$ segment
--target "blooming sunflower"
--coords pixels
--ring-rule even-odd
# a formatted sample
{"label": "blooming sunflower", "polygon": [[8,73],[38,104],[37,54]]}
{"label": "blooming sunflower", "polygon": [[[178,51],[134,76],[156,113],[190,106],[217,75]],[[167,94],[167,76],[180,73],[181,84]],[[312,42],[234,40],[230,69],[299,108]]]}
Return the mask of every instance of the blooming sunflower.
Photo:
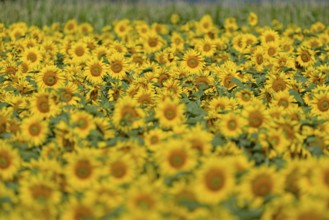
{"label": "blooming sunflower", "polygon": [[145,40],[143,42],[144,48],[147,53],[151,53],[155,52],[159,50],[163,47],[164,43],[164,42],[161,36],[153,32],[149,32],[145,37]]}
{"label": "blooming sunflower", "polygon": [[122,152],[111,152],[109,155],[109,160],[106,165],[108,169],[107,168],[105,172],[109,175],[111,183],[115,185],[119,185],[128,183],[133,180],[136,174],[136,168],[135,161],[129,155],[125,154]]}
{"label": "blooming sunflower", "polygon": [[161,172],[165,175],[174,175],[180,172],[184,172],[189,171],[196,165],[197,160],[195,152],[192,149],[188,148],[184,141],[180,139],[171,139],[161,144],[163,147],[157,152],[156,152],[158,156],[157,158],[159,164],[161,168]]}
{"label": "blooming sunflower", "polygon": [[43,175],[38,175],[34,176],[32,175],[27,178],[28,179],[23,179],[20,184],[20,194],[21,200],[24,204],[34,206],[52,205],[56,205],[60,202],[61,198],[61,192],[59,191],[59,187],[56,183],[45,176]]}
{"label": "blooming sunflower", "polygon": [[86,112],[82,111],[78,111],[71,114],[71,124],[74,128],[74,133],[80,137],[81,138],[86,138],[92,130],[96,128],[95,126],[94,119],[92,115]]}
{"label": "blooming sunflower", "polygon": [[60,69],[53,65],[49,66],[47,66],[42,69],[40,73],[36,76],[36,80],[35,80],[38,86],[38,88],[44,89],[45,88],[58,88],[63,86],[65,81],[64,75]]}
{"label": "blooming sunflower", "polygon": [[39,49],[38,49],[34,47],[30,47],[32,48],[27,48],[23,53],[21,58],[22,62],[26,62],[31,68],[34,67],[35,67],[41,62],[42,56]]}
{"label": "blooming sunflower", "polygon": [[199,52],[195,50],[191,49],[190,49],[185,52],[182,63],[182,67],[187,71],[192,74],[196,74],[202,71],[205,65],[204,61]]}
{"label": "blooming sunflower", "polygon": [[257,130],[266,124],[266,123],[268,119],[268,115],[265,107],[262,103],[261,101],[255,100],[251,105],[247,106],[243,109],[242,114],[247,121],[247,123],[250,129],[253,130]]}
{"label": "blooming sunflower", "polygon": [[329,110],[329,92],[320,92],[316,94],[314,94],[314,97],[310,104],[312,108],[311,110],[313,114],[327,119],[329,118],[328,114]]}
{"label": "blooming sunflower", "polygon": [[297,54],[298,55],[296,59],[296,60],[300,66],[305,67],[309,67],[315,64],[315,58],[314,51],[305,47],[300,47],[299,49],[298,47]]}
{"label": "blooming sunflower", "polygon": [[144,123],[143,121],[145,113],[139,107],[139,105],[136,100],[128,96],[126,96],[121,98],[116,102],[115,107],[113,114],[113,123],[116,127],[125,132],[127,132],[130,130],[135,129],[141,127]]}
{"label": "blooming sunflower", "polygon": [[31,146],[39,146],[43,144],[46,140],[48,135],[49,130],[48,126],[48,122],[44,120],[39,116],[32,116],[34,117],[27,118],[22,121],[21,130],[21,135],[22,139],[26,141]]}
{"label": "blooming sunflower", "polygon": [[249,25],[254,26],[256,26],[258,22],[258,17],[255,13],[251,12],[250,12],[248,16],[248,21]]}
{"label": "blooming sunflower", "polygon": [[69,54],[70,56],[71,54],[72,60],[73,60],[78,63],[84,63],[87,59],[88,58],[90,53],[89,52],[87,46],[84,42],[77,42],[72,45],[68,52]]}
{"label": "blooming sunflower", "polygon": [[121,80],[126,77],[126,72],[130,71],[129,70],[129,66],[127,60],[122,54],[118,53],[111,54],[113,55],[108,56],[109,64],[109,69],[108,67],[109,74],[112,78]]}
{"label": "blooming sunflower", "polygon": [[251,202],[251,206],[256,206],[261,205],[264,200],[266,196],[272,195],[276,195],[280,194],[283,190],[283,178],[278,176],[273,167],[260,166],[260,167],[251,169],[247,175],[243,179],[243,183],[241,186],[241,196],[247,199]]}
{"label": "blooming sunflower", "polygon": [[229,138],[235,138],[242,134],[244,126],[248,124],[247,123],[246,119],[245,119],[239,115],[233,112],[226,114],[221,118],[219,122],[218,127],[221,133],[225,136]]}
{"label": "blooming sunflower", "polygon": [[0,141],[0,179],[4,181],[10,180],[15,176],[18,171],[20,167],[21,158],[17,150],[17,149],[11,147],[10,145],[3,141]]}
{"label": "blooming sunflower", "polygon": [[199,201],[208,204],[217,204],[221,201],[225,200],[232,191],[235,185],[234,180],[234,172],[230,165],[229,167],[226,160],[220,160],[211,157],[204,160],[202,165],[200,169],[198,170],[196,180],[196,194]]}
{"label": "blooming sunflower", "polygon": [[158,105],[155,111],[157,117],[159,121],[161,127],[168,128],[173,128],[173,127],[181,124],[184,120],[184,105],[179,103],[178,100],[165,99],[163,102],[158,103]]}
{"label": "blooming sunflower", "polygon": [[65,170],[65,174],[69,187],[73,190],[82,190],[87,188],[96,183],[102,172],[99,160],[96,159],[100,156],[100,151],[90,148],[78,148],[76,153],[67,154],[65,160],[66,158],[67,164]]}
{"label": "blooming sunflower", "polygon": [[59,110],[54,101],[51,97],[49,93],[41,92],[40,90],[40,92],[33,94],[33,95],[30,100],[30,105],[29,107],[32,114],[41,116],[47,118],[48,118],[57,114]]}
{"label": "blooming sunflower", "polygon": [[106,74],[108,68],[107,67],[103,62],[97,59],[94,58],[87,61],[86,66],[84,73],[84,74],[90,82],[94,83],[95,84],[99,84],[103,82],[103,78]]}

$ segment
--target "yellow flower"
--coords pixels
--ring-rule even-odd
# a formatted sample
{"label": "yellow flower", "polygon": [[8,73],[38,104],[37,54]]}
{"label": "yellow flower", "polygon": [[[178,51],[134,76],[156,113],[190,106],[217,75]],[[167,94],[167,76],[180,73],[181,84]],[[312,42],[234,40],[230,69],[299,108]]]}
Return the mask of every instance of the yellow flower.
{"label": "yellow flower", "polygon": [[177,100],[175,100],[166,99],[162,102],[158,103],[158,105],[155,111],[156,116],[158,119],[161,127],[168,128],[172,128],[181,124],[184,120],[184,105],[179,103]]}
{"label": "yellow flower", "polygon": [[74,61],[78,63],[84,63],[87,59],[89,56],[89,52],[87,46],[84,42],[75,42],[77,43],[73,43],[73,44],[69,50],[70,51],[68,51]]}
{"label": "yellow flower", "polygon": [[264,200],[267,196],[275,195],[279,195],[283,190],[283,178],[278,175],[275,171],[273,167],[263,166],[251,169],[248,174],[244,176],[240,191],[241,197],[247,199],[250,203],[251,206],[257,206],[261,205]]}
{"label": "yellow flower", "polygon": [[58,205],[61,199],[61,194],[59,186],[47,177],[43,175],[39,175],[33,176],[32,175],[24,179],[23,179],[20,185],[20,193],[21,201],[25,204],[29,206],[49,206]]}
{"label": "yellow flower", "polygon": [[59,88],[63,86],[65,81],[63,80],[65,79],[60,69],[55,66],[51,65],[52,66],[47,66],[42,69],[40,73],[36,76],[36,81],[39,89],[40,88],[42,89],[47,88]]}
{"label": "yellow flower", "polygon": [[4,181],[11,180],[12,180],[18,171],[20,167],[21,159],[19,154],[17,150],[5,142],[4,141],[0,141],[0,179]]}
{"label": "yellow flower", "polygon": [[94,84],[100,84],[103,82],[103,78],[106,74],[108,71],[108,69],[106,65],[101,61],[95,58],[93,58],[88,61],[87,60],[86,67],[84,73],[84,74],[87,78],[87,80],[88,80]]}
{"label": "yellow flower", "polygon": [[71,190],[83,190],[92,186],[96,182],[97,182],[102,172],[102,168],[99,161],[97,159],[100,153],[98,150],[90,148],[78,148],[76,153],[68,154],[66,156],[66,160],[68,163],[65,168],[65,175],[69,186]]}
{"label": "yellow flower", "polygon": [[256,26],[258,22],[258,17],[255,13],[251,12],[250,12],[248,16],[248,23],[252,26]]}
{"label": "yellow flower", "polygon": [[53,99],[51,99],[51,97],[49,93],[41,92],[42,91],[39,92],[34,94],[31,98],[29,107],[32,114],[47,118],[48,118],[57,114],[59,109],[58,110],[58,106],[56,106]]}
{"label": "yellow flower", "polygon": [[314,94],[314,97],[310,104],[312,108],[311,110],[313,114],[321,117],[325,119],[327,119],[329,118],[328,114],[329,106],[329,92],[320,92],[316,94]]}
{"label": "yellow flower", "polygon": [[130,130],[142,127],[144,118],[144,112],[140,109],[138,104],[136,100],[127,96],[125,96],[117,101],[115,105],[115,108],[113,114],[113,124],[119,129],[125,132],[127,132]]}
{"label": "yellow flower", "polygon": [[96,129],[93,116],[86,112],[82,111],[78,111],[76,112],[72,112],[71,116],[71,120],[70,122],[74,129],[74,133],[80,137],[81,138],[85,138],[90,134],[91,130]]}
{"label": "yellow flower", "polygon": [[243,128],[247,125],[247,121],[236,113],[231,112],[231,113],[226,114],[221,118],[220,119],[218,126],[219,129],[221,133],[222,134],[227,137],[230,138],[236,138],[243,133]]}
{"label": "yellow flower", "polygon": [[217,204],[222,201],[228,198],[229,194],[231,193],[234,188],[235,184],[234,179],[234,172],[230,166],[225,159],[221,160],[212,157],[204,160],[201,168],[198,170],[196,180],[196,191],[197,197],[199,201],[208,204]]}
{"label": "yellow flower", "polygon": [[205,64],[203,59],[198,51],[191,49],[190,49],[185,52],[182,63],[182,67],[191,74],[196,74],[200,72],[204,69]]}
{"label": "yellow flower", "polygon": [[111,152],[109,155],[109,160],[106,165],[106,174],[109,175],[110,179],[109,180],[112,184],[117,185],[126,184],[130,182],[135,178],[136,172],[136,167],[135,162],[132,157],[121,152]]}
{"label": "yellow flower", "polygon": [[39,146],[43,144],[46,140],[48,135],[49,130],[48,126],[48,122],[43,120],[38,116],[32,116],[34,117],[27,118],[22,121],[21,130],[22,139],[23,139],[31,146]]}
{"label": "yellow flower", "polygon": [[108,56],[108,59],[110,63],[108,68],[109,74],[112,78],[121,80],[125,78],[126,74],[129,70],[129,65],[126,59],[122,54],[118,53],[114,53],[114,54]]}
{"label": "yellow flower", "polygon": [[174,175],[180,172],[184,172],[189,171],[195,166],[197,161],[195,152],[187,147],[183,140],[179,139],[171,139],[167,141],[166,141],[161,144],[162,148],[157,152],[157,161],[158,161],[161,168],[161,172],[165,175]]}
{"label": "yellow flower", "polygon": [[315,56],[313,50],[309,49],[305,47],[300,47],[299,49],[298,47],[297,54],[298,55],[296,59],[296,60],[300,66],[305,67],[309,67],[314,65],[315,61]]}

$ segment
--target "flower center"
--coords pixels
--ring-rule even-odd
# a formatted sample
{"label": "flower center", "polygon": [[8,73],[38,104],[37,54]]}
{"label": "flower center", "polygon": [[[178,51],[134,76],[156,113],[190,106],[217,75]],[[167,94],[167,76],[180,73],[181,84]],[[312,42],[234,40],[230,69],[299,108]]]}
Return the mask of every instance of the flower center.
{"label": "flower center", "polygon": [[29,133],[33,136],[38,136],[41,132],[41,127],[39,123],[34,123],[30,125],[29,128]]}
{"label": "flower center", "polygon": [[237,127],[237,123],[235,119],[230,119],[227,124],[229,129],[231,130],[235,130]]}
{"label": "flower center", "polygon": [[32,63],[36,62],[37,58],[37,55],[34,53],[29,53],[27,56],[27,60],[31,61]]}
{"label": "flower center", "polygon": [[111,174],[116,178],[120,178],[124,177],[127,172],[127,168],[125,164],[122,162],[118,161],[114,163],[111,166]]}
{"label": "flower center", "polygon": [[303,53],[301,55],[301,60],[304,62],[309,62],[310,60],[310,55],[307,51],[303,51]]}
{"label": "flower center", "polygon": [[165,109],[164,114],[165,118],[169,120],[173,120],[176,116],[176,112],[175,109],[171,108],[173,107],[169,107]]}
{"label": "flower center", "polygon": [[113,62],[111,65],[111,69],[114,73],[118,73],[122,71],[123,68],[121,62],[117,61]]}
{"label": "flower center", "polygon": [[252,185],[252,191],[254,195],[258,196],[263,197],[271,193],[273,185],[272,184],[270,176],[262,174],[260,174],[254,178],[251,183]]}
{"label": "flower center", "polygon": [[218,191],[222,189],[225,183],[225,177],[222,171],[218,169],[214,168],[213,168],[206,172],[206,173],[204,177],[205,182],[208,189],[212,191]]}
{"label": "flower center", "polygon": [[319,100],[317,104],[318,109],[322,112],[324,112],[328,111],[329,107],[329,100],[325,98],[323,98]]}
{"label": "flower center", "polygon": [[171,166],[177,169],[181,168],[185,164],[187,157],[186,152],[184,151],[178,150],[176,150],[172,152],[171,153],[169,156],[169,162]]}
{"label": "flower center", "polygon": [[43,81],[47,86],[52,86],[56,84],[57,82],[57,78],[54,73],[53,74],[45,75],[44,74]]}
{"label": "flower center", "polygon": [[0,153],[0,169],[5,169],[9,167],[11,163],[11,159],[8,154],[7,152],[3,151],[1,152]]}
{"label": "flower center", "polygon": [[92,172],[92,167],[89,161],[87,160],[82,160],[78,161],[75,167],[75,173],[78,178],[82,179],[86,179],[91,176]]}
{"label": "flower center", "polygon": [[187,60],[187,66],[191,68],[195,68],[198,67],[199,63],[199,61],[197,57],[191,56],[193,57],[189,57]]}
{"label": "flower center", "polygon": [[79,57],[83,56],[84,54],[84,48],[80,46],[75,49],[75,54]]}
{"label": "flower center", "polygon": [[101,75],[102,71],[102,67],[100,65],[96,64],[94,64],[90,69],[90,71],[91,75],[97,77]]}

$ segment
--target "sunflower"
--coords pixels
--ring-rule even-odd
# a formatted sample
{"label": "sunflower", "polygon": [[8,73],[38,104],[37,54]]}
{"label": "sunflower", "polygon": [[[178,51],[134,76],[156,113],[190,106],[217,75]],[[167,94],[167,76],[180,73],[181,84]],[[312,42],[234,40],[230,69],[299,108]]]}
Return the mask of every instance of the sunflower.
{"label": "sunflower", "polygon": [[209,32],[213,29],[214,25],[213,26],[213,21],[210,15],[207,14],[207,15],[202,16],[198,24],[198,28],[201,30],[199,31],[203,33],[207,33]]}
{"label": "sunflower", "polygon": [[161,129],[160,128],[156,128],[154,129],[153,129],[144,134],[144,140],[146,145],[149,150],[156,152],[159,147],[160,149],[161,143],[161,141],[167,137],[169,135]]}
{"label": "sunflower", "polygon": [[207,107],[207,111],[211,114],[212,113],[216,115],[226,111],[233,110],[236,108],[237,104],[233,99],[226,96],[218,96],[211,99]]}
{"label": "sunflower", "polygon": [[107,70],[107,66],[104,63],[97,59],[94,58],[87,61],[86,66],[84,70],[84,74],[87,78],[87,80],[88,80],[94,84],[100,84],[103,82],[103,78],[106,74]]}
{"label": "sunflower", "polygon": [[112,78],[121,80],[125,78],[126,74],[129,70],[129,66],[128,63],[126,59],[122,54],[118,53],[111,54],[108,58],[110,64],[109,65],[109,69],[108,67],[109,74]]}
{"label": "sunflower", "polygon": [[280,130],[272,129],[272,128],[267,130],[265,135],[263,136],[260,135],[261,140],[260,141],[267,153],[269,158],[278,157],[276,156],[281,156],[288,150],[289,142],[285,137],[282,130]]}
{"label": "sunflower", "polygon": [[258,17],[255,13],[251,12],[250,12],[248,16],[248,21],[249,25],[254,26],[256,26],[258,22]]}
{"label": "sunflower", "polygon": [[[135,183],[134,186],[129,189],[127,198],[126,203],[128,211],[129,212],[135,213],[135,215],[141,214],[145,215],[146,211],[148,214],[148,216],[152,216],[161,210],[162,206],[160,198],[161,192],[162,191],[160,187],[157,187],[156,183],[152,183],[152,184],[147,180],[144,178],[142,178]],[[150,187],[145,187],[145,186],[149,186]]]}
{"label": "sunflower", "polygon": [[126,96],[121,98],[116,102],[116,103],[114,107],[113,118],[113,124],[119,129],[125,132],[127,132],[130,130],[135,129],[141,127],[144,123],[143,121],[145,113],[140,109],[138,104],[136,100],[130,97]]}
{"label": "sunflower", "polygon": [[79,199],[73,196],[71,196],[70,198],[69,196],[69,201],[63,204],[61,204],[62,209],[63,209],[60,214],[60,220],[70,220],[74,219],[74,220],[95,219],[99,219],[106,213],[103,213],[100,209],[95,207],[94,201],[87,200],[87,198]]}
{"label": "sunflower", "polygon": [[96,127],[94,121],[94,117],[90,114],[86,112],[82,111],[78,111],[76,112],[72,112],[70,122],[74,129],[74,133],[80,137],[81,138],[85,138],[90,134],[91,130],[95,129]]}
{"label": "sunflower", "polygon": [[273,167],[260,166],[260,167],[251,169],[247,175],[243,179],[243,183],[241,186],[241,196],[249,201],[251,206],[258,206],[262,204],[267,196],[275,195],[279,195],[283,190],[283,178],[278,176]]}
{"label": "sunflower", "polygon": [[64,85],[65,79],[63,74],[61,70],[55,66],[51,65],[52,66],[47,66],[42,69],[40,73],[36,76],[36,80],[35,80],[38,86],[38,88],[44,89],[45,88],[58,88],[63,86]]}
{"label": "sunflower", "polygon": [[245,88],[246,89],[243,89],[235,93],[235,98],[236,98],[238,103],[244,106],[248,105],[251,102],[255,99],[255,96],[253,91],[249,89]]}
{"label": "sunflower", "polygon": [[159,102],[155,111],[156,116],[159,121],[161,127],[168,128],[172,128],[181,124],[184,120],[184,104],[181,104],[176,100],[165,99],[163,102]]}
{"label": "sunflower", "polygon": [[268,60],[267,60],[265,55],[266,53],[265,49],[262,47],[257,47],[253,52],[251,56],[251,61],[257,72],[258,70],[259,72],[263,70],[265,65],[267,64]]}
{"label": "sunflower", "polygon": [[272,93],[277,93],[275,92],[287,90],[292,86],[289,85],[290,81],[289,76],[284,73],[285,72],[281,72],[279,73],[269,73],[267,76],[268,79],[267,80],[265,86],[265,88],[269,89]]}
{"label": "sunflower", "polygon": [[46,140],[49,132],[48,123],[48,122],[44,120],[39,116],[32,116],[34,117],[27,118],[22,121],[21,130],[21,135],[22,139],[26,141],[30,146],[39,146],[43,144]]}
{"label": "sunflower", "polygon": [[184,141],[180,139],[171,139],[161,144],[162,148],[157,152],[157,159],[161,169],[161,173],[165,175],[174,175],[180,172],[184,172],[189,171],[195,167],[197,161],[195,152],[188,148]]}
{"label": "sunflower", "polygon": [[283,107],[281,108],[287,109],[292,106],[294,105],[295,99],[291,96],[287,90],[283,91],[280,91],[276,93],[273,95],[272,104],[278,107]]}
{"label": "sunflower", "polygon": [[57,114],[59,109],[58,110],[58,106],[56,106],[53,99],[51,99],[51,97],[49,93],[41,92],[41,91],[37,93],[34,93],[30,100],[30,104],[29,109],[30,107],[30,112],[35,115],[38,115],[43,117],[48,118]]}
{"label": "sunflower", "polygon": [[128,35],[131,31],[132,27],[129,20],[127,19],[121,19],[123,20],[116,21],[114,25],[114,30],[115,34],[122,38]]}
{"label": "sunflower", "polygon": [[78,25],[76,20],[72,19],[68,20],[64,25],[64,28],[63,29],[64,33],[68,34],[72,34],[76,32],[78,28]]}
{"label": "sunflower", "polygon": [[89,56],[89,52],[87,46],[84,42],[78,42],[73,44],[72,43],[71,47],[68,52],[69,54],[75,62],[80,63],[84,63],[87,59]]}
{"label": "sunflower", "polygon": [[275,31],[271,29],[267,29],[269,30],[264,30],[261,35],[260,38],[262,45],[265,45],[271,42],[277,42],[281,39],[280,38],[279,34]]}
{"label": "sunflower", "polygon": [[265,107],[262,103],[261,101],[257,100],[258,101],[255,100],[243,109],[242,114],[247,121],[247,125],[248,125],[250,131],[255,131],[265,126],[268,119],[268,115]]}
{"label": "sunflower", "polygon": [[183,138],[185,142],[189,143],[189,147],[196,151],[199,154],[204,156],[209,155],[212,149],[212,143],[213,136],[209,131],[205,130],[201,124],[197,124],[196,126],[189,128],[185,134],[184,134]]}
{"label": "sunflower", "polygon": [[238,71],[238,66],[232,61],[226,61],[224,64],[219,67],[220,66],[216,66],[216,73],[220,81],[220,84],[230,90],[237,86],[236,85],[235,83],[231,81],[234,78],[239,78],[237,71]]}
{"label": "sunflower", "polygon": [[315,58],[314,51],[305,47],[300,47],[299,49],[298,47],[297,54],[298,55],[296,59],[296,60],[300,66],[304,67],[308,67],[313,66],[315,62]]}
{"label": "sunflower", "polygon": [[232,191],[235,185],[234,178],[234,172],[230,166],[228,166],[227,161],[223,159],[224,160],[219,160],[216,158],[211,157],[204,160],[202,165],[200,169],[198,170],[196,180],[196,194],[199,201],[208,204],[217,204],[222,201],[226,199]]}
{"label": "sunflower", "polygon": [[105,172],[110,176],[109,180],[112,184],[117,185],[126,184],[132,181],[135,177],[136,173],[136,169],[135,162],[129,155],[125,155],[124,153],[120,152],[113,153],[111,152],[109,156],[109,160],[106,164],[107,169]]}
{"label": "sunflower", "polygon": [[230,138],[236,138],[243,133],[243,129],[246,124],[247,126],[247,122],[244,118],[237,114],[233,112],[226,114],[221,118],[220,119],[218,126],[219,129],[221,133],[222,134],[227,137]]}
{"label": "sunflower", "polygon": [[198,51],[192,49],[188,49],[184,54],[183,60],[182,63],[182,67],[191,74],[196,74],[200,72],[204,69],[205,64],[203,59]]}
{"label": "sunflower", "polygon": [[147,53],[151,53],[155,52],[159,50],[163,47],[164,43],[164,42],[161,36],[155,33],[151,32],[147,34],[147,35],[143,41],[144,48]]}
{"label": "sunflower", "polygon": [[313,184],[315,184],[317,192],[321,194],[323,193],[329,196],[329,160],[327,159],[322,159],[314,172],[312,179]]}
{"label": "sunflower", "polygon": [[0,141],[0,179],[4,181],[11,180],[17,173],[20,167],[21,158],[17,150],[5,142],[4,141]]}
{"label": "sunflower", "polygon": [[41,62],[42,58],[41,52],[37,48],[33,47],[31,48],[27,48],[23,53],[21,59],[22,62],[27,63],[28,63],[29,66],[34,68],[35,67]]}
{"label": "sunflower", "polygon": [[314,94],[314,97],[310,104],[312,108],[311,111],[313,114],[327,119],[329,118],[328,114],[329,106],[329,92],[320,92],[316,94]]}
{"label": "sunflower", "polygon": [[176,32],[173,32],[171,35],[171,45],[170,43],[171,48],[172,48],[176,51],[182,51],[184,48],[184,40],[180,33]]}
{"label": "sunflower", "polygon": [[202,56],[208,57],[212,57],[212,56],[215,52],[216,51],[215,44],[209,39],[204,39],[200,41],[199,41],[196,46],[197,50],[201,53]]}
{"label": "sunflower", "polygon": [[56,205],[60,202],[61,198],[61,192],[58,190],[60,189],[58,185],[48,178],[45,178],[45,176],[38,175],[34,176],[30,175],[27,179],[23,179],[21,183],[20,184],[20,194],[21,200],[24,204],[29,205],[35,206],[52,205]]}
{"label": "sunflower", "polygon": [[311,198],[306,197],[301,200],[298,204],[289,210],[288,214],[287,219],[296,220],[312,219],[313,220],[328,220],[329,213],[328,208],[323,201],[323,203],[314,202],[315,200]]}
{"label": "sunflower", "polygon": [[67,162],[65,169],[65,175],[66,179],[71,190],[83,190],[87,188],[92,186],[93,184],[97,182],[102,172],[99,160],[96,159],[100,157],[100,151],[90,148],[77,148],[77,153],[67,154],[65,158]]}
{"label": "sunflower", "polygon": [[77,104],[80,98],[76,95],[78,93],[78,89],[77,85],[71,82],[68,82],[66,85],[61,88],[58,89],[56,95],[55,95],[58,102],[62,105],[72,105]]}

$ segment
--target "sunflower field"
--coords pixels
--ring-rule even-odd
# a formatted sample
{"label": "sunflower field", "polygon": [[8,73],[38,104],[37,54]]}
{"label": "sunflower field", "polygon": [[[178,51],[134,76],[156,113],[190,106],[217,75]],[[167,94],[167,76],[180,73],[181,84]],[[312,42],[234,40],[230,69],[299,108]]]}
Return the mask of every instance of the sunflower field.
{"label": "sunflower field", "polygon": [[121,18],[104,25],[97,32],[92,23],[69,19],[64,22],[41,26],[31,25],[25,22],[0,23],[0,219],[11,220],[42,219],[80,220],[99,219],[154,220],[158,219],[181,220],[235,219],[248,220],[329,220],[329,26],[319,21],[304,27],[284,24],[276,20],[267,25],[259,25],[260,16],[253,12],[247,12],[242,23],[234,17],[226,17],[221,26],[208,14],[184,22],[178,13],[172,13],[166,22],[148,22],[138,19]]}

